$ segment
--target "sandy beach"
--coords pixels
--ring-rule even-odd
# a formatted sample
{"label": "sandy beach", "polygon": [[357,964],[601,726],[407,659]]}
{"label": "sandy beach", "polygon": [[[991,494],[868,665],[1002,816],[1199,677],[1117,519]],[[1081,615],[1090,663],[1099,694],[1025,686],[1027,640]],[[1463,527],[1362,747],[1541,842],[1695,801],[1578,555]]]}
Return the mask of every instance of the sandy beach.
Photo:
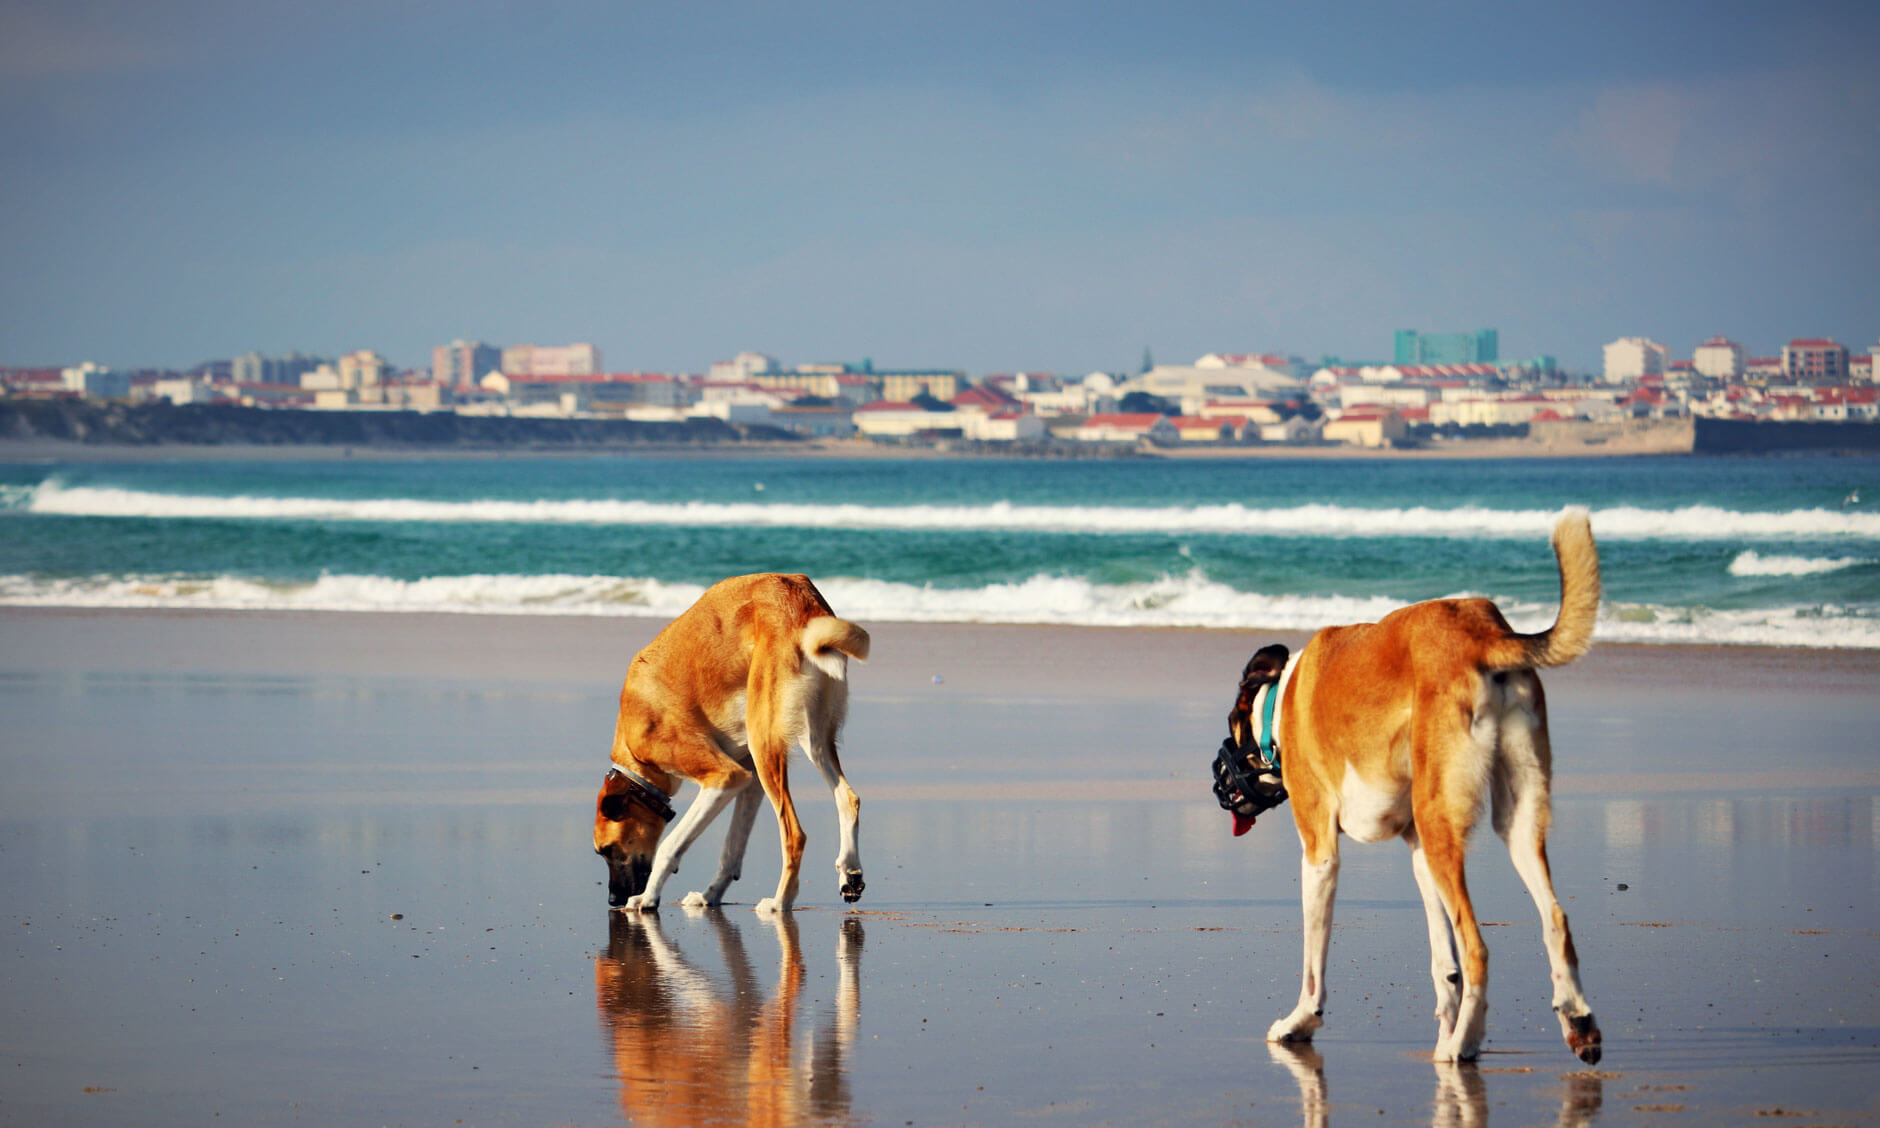
{"label": "sandy beach", "polygon": [[[1589,994],[1606,1030],[1606,1061],[1585,1070],[1558,1043],[1534,913],[1491,833],[1478,834],[1470,876],[1494,954],[1488,1051],[1477,1066],[1434,1067],[1423,919],[1401,846],[1350,847],[1341,881],[1328,1024],[1311,1051],[1272,1050],[1261,1035],[1298,992],[1297,841],[1284,808],[1235,840],[1207,785],[1233,678],[1252,649],[1285,633],[873,624],[875,659],[857,667],[843,762],[862,797],[867,897],[845,910],[829,871],[835,822],[814,773],[797,773],[810,841],[802,911],[780,923],[750,912],[776,874],[776,840],[762,820],[732,906],[638,921],[608,912],[586,831],[625,662],[662,624],[619,618],[0,610],[0,839],[10,912],[0,956],[0,1123],[256,1123],[1429,1124],[1880,1123],[1880,986],[1870,965],[1880,914],[1880,763],[1873,754],[1880,653],[1606,645],[1547,680],[1558,761],[1554,877],[1573,920]],[[677,898],[708,874],[718,838],[708,833],[670,886]]]}

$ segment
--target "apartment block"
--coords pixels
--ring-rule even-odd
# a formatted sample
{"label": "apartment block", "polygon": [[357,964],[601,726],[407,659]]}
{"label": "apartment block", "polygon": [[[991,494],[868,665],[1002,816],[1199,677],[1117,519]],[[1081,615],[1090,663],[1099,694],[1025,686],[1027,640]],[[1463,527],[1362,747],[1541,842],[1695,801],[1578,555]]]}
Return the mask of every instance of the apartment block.
{"label": "apartment block", "polygon": [[1604,360],[1604,380],[1610,384],[1664,375],[1668,364],[1668,351],[1665,346],[1644,337],[1624,337],[1603,346]]}
{"label": "apartment block", "polygon": [[1427,333],[1407,329],[1395,331],[1394,339],[1394,363],[1403,365],[1498,363],[1498,329],[1483,329],[1475,332]]}
{"label": "apartment block", "polygon": [[435,346],[432,356],[432,373],[434,381],[446,388],[472,387],[484,376],[502,368],[502,349],[477,341],[455,340],[448,345]]}
{"label": "apartment block", "polygon": [[561,346],[517,345],[502,349],[501,370],[505,375],[526,377],[591,376],[602,372],[600,350],[591,343],[579,343]]}
{"label": "apartment block", "polygon": [[1694,350],[1692,364],[1698,374],[1712,379],[1735,380],[1743,374],[1745,363],[1745,353],[1740,345],[1722,336],[1716,336],[1705,341]]}
{"label": "apartment block", "polygon": [[1849,356],[1847,348],[1830,339],[1794,339],[1784,347],[1782,353],[1782,365],[1785,377],[1794,382],[1815,385],[1847,383],[1849,370]]}

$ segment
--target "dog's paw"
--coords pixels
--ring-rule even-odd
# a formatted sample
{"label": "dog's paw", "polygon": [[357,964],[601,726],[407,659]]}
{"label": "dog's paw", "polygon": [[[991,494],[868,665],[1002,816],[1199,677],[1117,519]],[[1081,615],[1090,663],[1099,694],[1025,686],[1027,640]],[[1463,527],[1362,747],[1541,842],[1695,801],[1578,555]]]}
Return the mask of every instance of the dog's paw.
{"label": "dog's paw", "polygon": [[705,893],[694,891],[687,894],[680,903],[681,908],[691,911],[697,911],[715,908],[719,907],[720,902],[712,899]]}
{"label": "dog's paw", "polygon": [[629,898],[620,910],[626,912],[657,912],[660,906],[660,901],[656,898],[649,899],[644,895],[636,895]]}
{"label": "dog's paw", "polygon": [[1309,1013],[1303,1016],[1295,1014],[1274,1023],[1267,1032],[1267,1041],[1277,1043],[1309,1043],[1315,1033],[1323,1024],[1322,1017]]}
{"label": "dog's paw", "polygon": [[865,884],[861,871],[857,870],[844,873],[840,886],[840,894],[845,902],[853,903],[859,900],[865,888]]}
{"label": "dog's paw", "polygon": [[783,904],[773,897],[765,897],[757,903],[755,910],[759,915],[774,916],[790,910],[790,906]]}
{"label": "dog's paw", "polygon": [[1561,1015],[1567,1045],[1587,1066],[1597,1064],[1602,1058],[1602,1034],[1591,1012],[1578,1016]]}

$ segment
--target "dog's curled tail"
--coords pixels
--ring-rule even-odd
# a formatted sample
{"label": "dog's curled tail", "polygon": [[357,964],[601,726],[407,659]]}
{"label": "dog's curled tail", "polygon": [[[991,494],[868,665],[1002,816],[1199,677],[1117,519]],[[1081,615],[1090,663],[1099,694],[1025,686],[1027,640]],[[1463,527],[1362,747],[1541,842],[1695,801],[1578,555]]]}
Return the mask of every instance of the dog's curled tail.
{"label": "dog's curled tail", "polygon": [[1531,635],[1511,634],[1492,647],[1484,662],[1489,668],[1500,669],[1562,667],[1582,656],[1590,648],[1601,595],[1601,583],[1597,550],[1587,510],[1575,508],[1563,513],[1555,523],[1551,539],[1560,572],[1561,602],[1555,623],[1546,631]]}
{"label": "dog's curled tail", "polygon": [[804,656],[832,677],[843,678],[846,674],[845,656],[866,662],[870,651],[870,637],[865,629],[851,622],[826,615],[810,619],[805,625],[799,638],[799,646]]}

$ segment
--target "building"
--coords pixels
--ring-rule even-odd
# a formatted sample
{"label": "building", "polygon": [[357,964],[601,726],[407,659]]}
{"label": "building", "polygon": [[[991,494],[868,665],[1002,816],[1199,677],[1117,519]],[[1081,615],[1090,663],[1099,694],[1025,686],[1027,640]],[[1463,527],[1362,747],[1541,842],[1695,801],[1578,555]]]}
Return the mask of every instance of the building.
{"label": "building", "polygon": [[188,377],[159,378],[151,383],[148,394],[150,400],[165,400],[178,405],[212,402],[215,397],[208,382]]}
{"label": "building", "polygon": [[1468,426],[1472,425],[1499,426],[1526,423],[1545,413],[1563,414],[1559,409],[1561,405],[1551,398],[1537,394],[1447,400],[1431,405],[1428,412],[1430,422],[1439,425]]}
{"label": "building", "polygon": [[474,387],[483,376],[500,369],[502,364],[502,349],[477,341],[456,340],[449,344],[434,347],[432,357],[432,375],[435,382],[447,389]]}
{"label": "building", "polygon": [[1604,381],[1614,383],[1639,380],[1649,376],[1663,376],[1668,364],[1668,351],[1665,346],[1643,337],[1624,337],[1603,346],[1604,360]]}
{"label": "building", "polygon": [[1092,415],[1070,432],[1069,437],[1077,441],[1092,442],[1122,442],[1137,443],[1146,441],[1161,445],[1171,445],[1180,441],[1180,435],[1168,416],[1155,413],[1115,413]]}
{"label": "building", "polygon": [[911,402],[882,400],[855,409],[852,418],[857,432],[872,439],[907,439],[917,437],[964,437],[965,423],[961,413],[950,411],[931,411]]}
{"label": "building", "polygon": [[1394,337],[1394,363],[1402,365],[1498,363],[1498,330],[1484,329],[1471,333],[1464,332],[1427,334],[1414,330],[1396,330]]}
{"label": "building", "polygon": [[524,377],[587,376],[596,375],[602,371],[600,351],[592,344],[578,343],[564,346],[517,345],[502,349],[501,370],[508,375]]}
{"label": "building", "polygon": [[1247,432],[1249,425],[1247,417],[1235,415],[1173,416],[1169,421],[1176,431],[1182,443],[1227,443],[1239,441]]}
{"label": "building", "polygon": [[881,396],[889,400],[910,401],[922,394],[941,400],[950,400],[965,383],[965,373],[957,370],[877,370],[864,363],[859,373],[879,382]]}
{"label": "building", "polygon": [[292,352],[281,357],[267,357],[257,351],[235,358],[231,363],[230,382],[240,385],[275,385],[299,387],[302,377],[329,362],[321,358]]}
{"label": "building", "polygon": [[984,442],[1006,442],[1037,441],[1045,436],[1045,427],[1042,419],[1029,412],[1013,410],[988,413],[978,412],[964,412],[965,424],[963,431],[966,438]]}
{"label": "building", "polygon": [[339,357],[337,371],[341,388],[356,391],[378,387],[388,382],[391,374],[391,366],[373,350],[357,350]]}
{"label": "building", "polygon": [[1745,361],[1745,353],[1741,346],[1723,336],[1714,336],[1701,344],[1693,351],[1692,366],[1699,375],[1713,379],[1735,381],[1743,375]]}
{"label": "building", "polygon": [[[1139,391],[1176,403],[1183,415],[1198,415],[1209,401],[1238,400],[1271,401],[1305,398],[1307,388],[1292,375],[1290,368],[1277,370],[1261,362],[1259,358],[1248,358],[1249,363],[1235,364],[1158,365],[1126,382],[1118,391],[1118,396]],[[1202,360],[1219,360],[1218,354]]]}
{"label": "building", "polygon": [[1782,364],[1785,377],[1793,382],[1814,385],[1847,384],[1849,377],[1849,357],[1847,348],[1831,339],[1794,339],[1782,349]]}
{"label": "building", "polygon": [[1320,432],[1324,440],[1371,448],[1379,448],[1402,441],[1408,435],[1408,426],[1402,413],[1394,409],[1371,407],[1343,413],[1336,419],[1326,422]]}
{"label": "building", "polygon": [[713,362],[708,368],[707,381],[713,383],[750,383],[755,376],[778,372],[780,367],[776,359],[766,354],[747,350],[737,354],[733,360]]}
{"label": "building", "polygon": [[79,365],[61,369],[61,381],[65,390],[87,398],[106,399],[125,399],[131,394],[131,375],[127,372],[122,372],[90,362],[85,362]]}

